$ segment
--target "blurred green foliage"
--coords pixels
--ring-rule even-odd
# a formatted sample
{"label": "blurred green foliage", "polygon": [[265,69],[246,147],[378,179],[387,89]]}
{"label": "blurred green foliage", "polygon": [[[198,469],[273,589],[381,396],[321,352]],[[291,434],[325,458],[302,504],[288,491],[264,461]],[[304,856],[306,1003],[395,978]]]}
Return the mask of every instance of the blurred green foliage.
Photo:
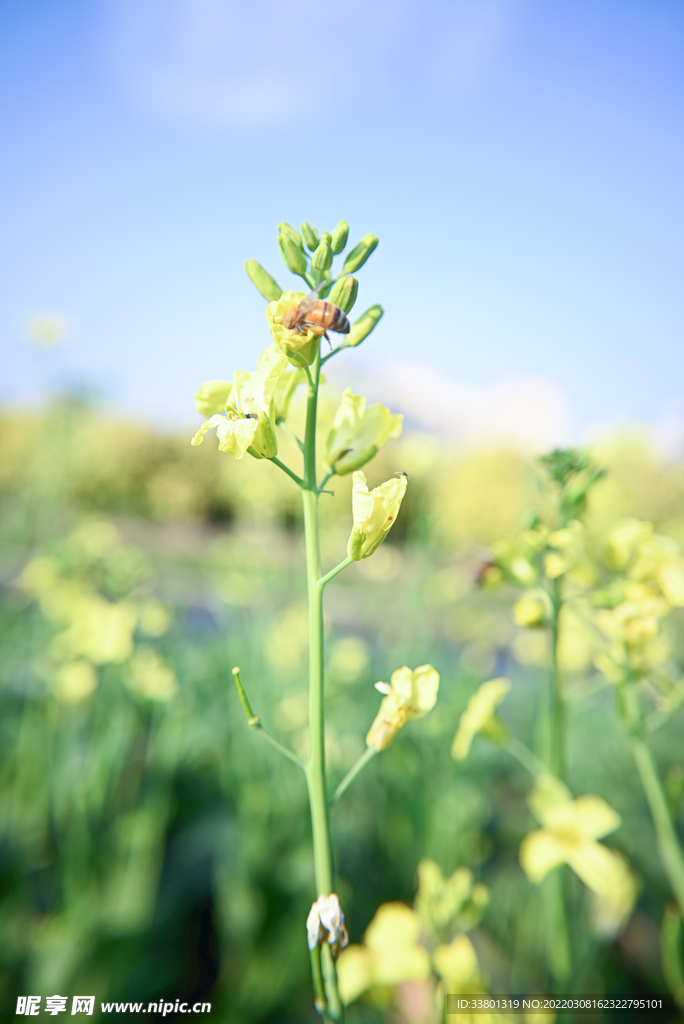
{"label": "blurred green foliage", "polygon": [[[294,522],[301,513],[291,484],[271,466],[217,456],[212,443],[191,450],[188,436],[162,436],[141,425],[101,419],[84,405],[63,401],[41,415],[0,417],[1,726],[0,971],[4,1019],[12,1017],[17,994],[84,992],[119,1000],[210,998],[217,1018],[235,1024],[313,1020],[304,923],[313,893],[307,798],[301,774],[248,732],[229,670],[239,663],[255,710],[270,730],[299,749],[305,741],[306,595]],[[412,479],[399,522],[373,559],[352,566],[328,593],[329,767],[340,779],[359,754],[380,700],[372,685],[399,665],[431,660],[442,676],[438,708],[377,758],[333,811],[341,897],[353,941],[359,941],[381,902],[414,900],[416,866],[429,856],[447,877],[465,865],[490,889],[490,901],[471,937],[492,991],[544,990],[546,982],[539,892],[519,868],[518,847],[532,823],[525,800],[530,781],[502,750],[477,742],[467,763],[455,764],[448,751],[462,710],[483,677],[507,674],[515,684],[500,713],[513,733],[530,741],[540,691],[544,636],[516,625],[511,612],[513,589],[484,592],[475,581],[490,544],[521,529],[536,497],[533,460],[515,451],[458,452],[441,440],[409,433],[377,456],[370,485],[402,468]],[[657,935],[668,894],[628,745],[605,688],[588,697],[583,673],[568,666],[579,699],[570,703],[568,776],[572,791],[601,793],[624,822],[612,840],[642,878],[638,907],[625,933],[610,946],[577,931],[583,988],[644,994],[664,991]],[[662,533],[684,540],[684,469],[660,462],[640,436],[612,440],[597,454],[609,472],[590,494],[587,525],[597,538],[620,516],[650,519]],[[653,748],[681,827],[683,769],[680,713],[657,734]],[[130,610],[121,639],[99,654],[82,636],[85,608]],[[322,502],[324,556],[331,565],[345,548],[351,520],[349,502]],[[348,1011],[351,1022],[381,1020],[380,1011],[359,1004]],[[681,612],[666,623],[681,665]],[[586,892],[570,878],[572,905],[579,923]],[[81,661],[93,665],[93,675],[69,677],[63,669]],[[349,478],[334,480],[335,491],[350,490]]]}

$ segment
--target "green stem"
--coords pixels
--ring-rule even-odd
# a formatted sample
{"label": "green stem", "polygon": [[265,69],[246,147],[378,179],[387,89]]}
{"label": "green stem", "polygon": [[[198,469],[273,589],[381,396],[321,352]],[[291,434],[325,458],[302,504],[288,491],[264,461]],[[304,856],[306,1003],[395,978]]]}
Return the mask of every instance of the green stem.
{"label": "green stem", "polygon": [[324,356],[321,361],[321,365],[325,364],[326,362],[340,351],[348,347],[348,344],[344,344],[336,347],[331,351]]}
{"label": "green stem", "polygon": [[567,993],[572,973],[571,957],[564,888],[564,870],[561,868],[550,873],[543,883],[547,930],[547,938],[546,942],[550,970],[558,994]]}
{"label": "green stem", "polygon": [[[325,486],[330,478],[334,475],[334,470],[330,468],[324,476],[320,484],[318,489],[321,494]],[[325,492],[328,493],[333,493],[331,492]]]}
{"label": "green stem", "polygon": [[511,735],[507,740],[505,745],[505,749],[536,779],[539,775],[544,774],[547,770],[544,764],[530,751],[528,747]]}
{"label": "green stem", "polygon": [[286,473],[300,488],[305,487],[305,482],[276,457],[272,457],[269,461],[273,463]]}
{"label": "green stem", "polygon": [[675,828],[661,780],[650,749],[645,741],[643,723],[634,681],[626,680],[619,688],[619,706],[625,723],[632,735],[632,748],[634,759],[655,828],[659,857],[683,916],[684,912],[684,855]]}
{"label": "green stem", "polygon": [[[559,658],[560,618],[563,602],[560,577],[551,581],[550,594],[552,605],[550,628],[550,665],[543,730],[543,747],[541,760],[551,774],[563,782],[565,778],[565,712]],[[544,898],[549,968],[558,992],[566,991],[572,975],[572,961],[568,919],[565,896],[565,868],[561,868],[550,875],[544,884]]]}
{"label": "green stem", "polygon": [[340,572],[353,562],[352,558],[347,557],[324,576],[319,578],[317,582],[318,587],[322,590],[327,584],[331,580]]}
{"label": "green stem", "polygon": [[684,916],[684,857],[672,819],[659,775],[649,748],[641,737],[633,736],[632,741],[633,755],[648,804],[656,833],[658,853],[665,872],[683,916]]}
{"label": "green stem", "polygon": [[294,432],[286,423],[284,420],[279,420],[278,424],[295,442],[299,448],[303,452],[304,450],[304,443]]}
{"label": "green stem", "polygon": [[[310,750],[306,774],[307,778],[312,824],[315,884],[318,896],[329,896],[333,891],[333,874],[326,773],[325,768],[323,608],[323,587],[319,585],[321,573],[316,472],[316,425],[318,388],[320,373],[320,347],[313,365],[313,374],[306,372],[309,382],[304,456],[305,472],[302,494],[305,539],[309,622],[309,728]],[[321,951],[321,964],[327,1000],[327,1013],[333,1022],[343,1021],[344,1015],[338,992],[335,964],[326,945]]]}
{"label": "green stem", "polygon": [[374,747],[368,747],[340,782],[330,802],[331,804],[337,802],[356,777],[378,752]]}
{"label": "green stem", "polygon": [[558,652],[560,635],[560,615],[562,607],[561,581],[558,577],[551,582],[552,613],[550,629],[551,637],[551,659],[548,698],[549,705],[546,738],[545,762],[551,774],[563,782],[565,778],[565,746],[564,727],[565,712]]}

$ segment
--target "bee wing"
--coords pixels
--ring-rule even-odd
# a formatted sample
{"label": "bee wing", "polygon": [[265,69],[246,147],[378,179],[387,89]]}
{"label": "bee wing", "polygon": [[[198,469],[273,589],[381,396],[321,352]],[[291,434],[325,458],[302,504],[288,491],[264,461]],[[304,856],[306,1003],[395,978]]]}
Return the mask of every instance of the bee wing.
{"label": "bee wing", "polygon": [[319,299],[318,289],[311,290],[300,303],[297,309],[298,317],[303,317],[311,310]]}

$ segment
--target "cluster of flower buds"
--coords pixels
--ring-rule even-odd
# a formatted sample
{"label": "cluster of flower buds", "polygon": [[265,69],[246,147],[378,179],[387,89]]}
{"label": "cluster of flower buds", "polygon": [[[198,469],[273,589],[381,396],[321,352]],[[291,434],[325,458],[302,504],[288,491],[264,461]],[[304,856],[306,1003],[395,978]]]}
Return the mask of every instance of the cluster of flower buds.
{"label": "cluster of flower buds", "polygon": [[333,893],[327,896],[321,896],[313,903],[306,922],[308,946],[312,952],[320,943],[327,943],[336,959],[340,951],[348,945],[348,935],[345,925],[345,918],[341,909],[338,896]]}

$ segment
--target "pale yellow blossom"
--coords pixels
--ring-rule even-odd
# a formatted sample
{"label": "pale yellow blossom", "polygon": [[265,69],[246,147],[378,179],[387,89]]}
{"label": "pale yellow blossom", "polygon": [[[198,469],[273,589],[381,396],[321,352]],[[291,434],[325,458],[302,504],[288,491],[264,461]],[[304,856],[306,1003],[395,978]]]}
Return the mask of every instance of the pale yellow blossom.
{"label": "pale yellow blossom", "polygon": [[353,473],[352,506],[353,526],[348,545],[348,556],[355,561],[371,556],[385,538],[397,517],[407,486],[407,477],[405,473],[399,474],[369,492],[364,473],[360,470]]}
{"label": "pale yellow blossom", "polygon": [[508,678],[496,678],[482,684],[470,699],[466,709],[461,715],[458,728],[451,747],[451,754],[457,761],[467,758],[474,735],[482,732],[496,741],[502,737],[503,727],[495,715],[495,710],[512,687]]}
{"label": "pale yellow blossom", "polygon": [[439,675],[432,665],[419,666],[414,672],[405,666],[392,673],[390,686],[386,683],[376,683],[376,688],[385,695],[377,715],[366,737],[367,745],[379,751],[386,749],[406,723],[412,719],[422,717],[430,711],[436,703],[439,684]]}

